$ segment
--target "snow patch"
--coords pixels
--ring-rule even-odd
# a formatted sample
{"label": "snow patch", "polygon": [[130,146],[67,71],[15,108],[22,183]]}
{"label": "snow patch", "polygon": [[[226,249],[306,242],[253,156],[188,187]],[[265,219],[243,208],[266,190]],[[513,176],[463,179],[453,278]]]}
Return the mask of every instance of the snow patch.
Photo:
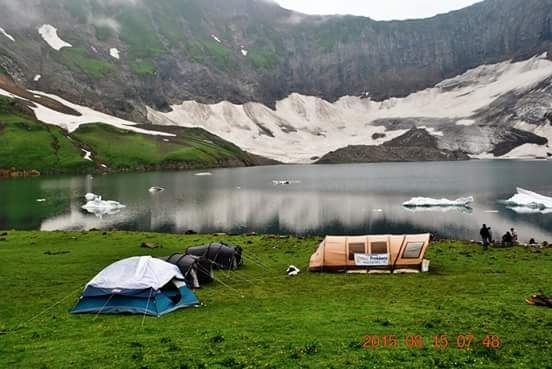
{"label": "snow patch", "polygon": [[38,74],[34,76],[33,81],[36,82],[40,81],[40,80],[42,76],[39,74]]}
{"label": "snow patch", "polygon": [[109,51],[111,57],[116,58],[114,59],[120,60],[120,53],[118,49],[116,48],[111,48]]}
{"label": "snow patch", "polygon": [[502,159],[544,159],[548,157],[548,154],[552,152],[552,150],[545,145],[529,144],[525,144],[515,148],[508,153],[500,157]]}
{"label": "snow patch", "polygon": [[51,25],[47,24],[43,24],[38,30],[38,32],[41,36],[48,44],[52,48],[57,51],[58,51],[65,47],[73,47],[70,43],[64,41],[59,37],[57,33],[57,29]]}
{"label": "snow patch", "polygon": [[471,119],[462,119],[457,121],[456,120],[456,125],[461,126],[473,126],[471,125],[475,124],[475,120]]}
{"label": "snow patch", "polygon": [[[70,133],[75,131],[81,125],[95,123],[104,123],[118,128],[143,134],[158,136],[174,137],[176,135],[168,133],[148,130],[135,127],[138,123],[125,120],[103,113],[94,110],[84,106],[74,104],[55,95],[45,93],[38,91],[28,90],[34,94],[39,94],[57,101],[66,106],[80,113],[82,116],[77,116],[61,113],[33,101],[31,108],[34,112],[38,120],[50,124],[58,126],[66,130]],[[10,93],[0,88],[0,95],[2,95],[14,98],[19,98],[28,101],[27,99]]]}
{"label": "snow patch", "polygon": [[83,158],[84,159],[89,161],[93,161],[92,158],[92,152],[88,151],[84,149],[81,149],[84,153],[85,154]]}
{"label": "snow patch", "polygon": [[0,29],[0,33],[4,35],[7,38],[13,42],[15,42],[15,38],[4,30],[1,26]]}

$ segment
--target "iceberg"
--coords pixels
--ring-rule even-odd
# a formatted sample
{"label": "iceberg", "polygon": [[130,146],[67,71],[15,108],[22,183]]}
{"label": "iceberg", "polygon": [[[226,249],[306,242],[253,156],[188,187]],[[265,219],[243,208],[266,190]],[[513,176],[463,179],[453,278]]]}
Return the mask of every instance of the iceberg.
{"label": "iceberg", "polygon": [[156,193],[165,191],[165,188],[156,186],[152,187],[148,190],[151,193]]}
{"label": "iceberg", "polygon": [[517,188],[517,193],[509,199],[503,202],[511,207],[522,207],[536,209],[552,209],[552,197],[548,197],[531,191],[520,188]]}
{"label": "iceberg", "polygon": [[87,201],[87,203],[81,207],[88,212],[95,215],[100,218],[106,215],[113,215],[118,213],[122,209],[127,207],[117,201],[103,200],[101,196],[92,193],[88,193],[84,196]]}
{"label": "iceberg", "polygon": [[297,184],[301,183],[300,181],[296,180],[291,180],[286,179],[282,180],[274,180],[271,182],[275,185],[284,185]]}
{"label": "iceberg", "polygon": [[446,213],[452,211],[454,211],[466,214],[473,214],[473,209],[468,206],[403,206],[404,209],[410,212],[416,213],[429,212],[437,212]]}
{"label": "iceberg", "polygon": [[410,200],[403,203],[402,205],[405,207],[464,207],[468,207],[475,199],[471,196],[465,197],[454,200],[444,199],[438,199],[422,197],[415,197]]}

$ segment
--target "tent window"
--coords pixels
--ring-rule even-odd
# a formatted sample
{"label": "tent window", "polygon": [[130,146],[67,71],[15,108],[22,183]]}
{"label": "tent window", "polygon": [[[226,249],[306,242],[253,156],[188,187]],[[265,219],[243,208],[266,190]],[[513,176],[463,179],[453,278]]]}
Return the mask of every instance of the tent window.
{"label": "tent window", "polygon": [[403,258],[410,259],[415,259],[419,258],[424,244],[424,242],[408,242],[406,246],[405,250],[403,254]]}
{"label": "tent window", "polygon": [[371,254],[386,254],[388,253],[387,248],[387,242],[374,242],[370,244],[371,250]]}
{"label": "tent window", "polygon": [[349,260],[354,260],[354,254],[364,254],[365,252],[365,244],[363,243],[352,243],[350,244],[349,245]]}

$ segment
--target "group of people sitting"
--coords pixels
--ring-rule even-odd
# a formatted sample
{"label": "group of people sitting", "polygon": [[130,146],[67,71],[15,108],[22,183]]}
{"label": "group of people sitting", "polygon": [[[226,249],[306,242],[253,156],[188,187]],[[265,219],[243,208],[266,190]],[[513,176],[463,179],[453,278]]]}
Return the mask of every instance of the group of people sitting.
{"label": "group of people sitting", "polygon": [[[488,248],[489,244],[494,244],[495,242],[493,238],[491,227],[487,227],[484,223],[480,231],[480,234],[484,248]],[[502,236],[502,246],[512,246],[518,243],[518,237],[517,233],[513,227]]]}

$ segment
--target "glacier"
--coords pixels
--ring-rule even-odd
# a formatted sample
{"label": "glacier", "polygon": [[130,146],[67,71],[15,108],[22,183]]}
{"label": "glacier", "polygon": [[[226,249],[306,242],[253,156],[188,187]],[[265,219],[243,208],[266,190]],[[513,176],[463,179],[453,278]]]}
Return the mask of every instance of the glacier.
{"label": "glacier", "polygon": [[[501,129],[516,129],[533,133],[552,141],[552,126],[529,121],[536,115],[543,121],[548,109],[552,110],[552,94],[539,86],[552,77],[552,62],[545,53],[523,61],[509,61],[476,67],[458,76],[441,82],[433,87],[412,94],[402,98],[392,98],[382,101],[375,101],[366,96],[344,96],[334,102],[329,102],[321,98],[294,93],[282,100],[277,101],[274,110],[260,103],[252,102],[240,105],[224,101],[214,104],[205,104],[190,100],[171,106],[172,112],[160,112],[148,107],[148,119],[155,124],[202,128],[240,146],[243,150],[288,163],[310,163],[327,153],[349,145],[379,145],[403,134],[413,128],[425,128],[433,135],[439,138],[440,148],[456,150],[461,148],[475,158],[495,158],[490,152],[501,139],[494,129],[489,127],[497,118],[494,109],[505,114],[499,118],[505,121]],[[547,156],[552,153],[552,149],[547,145],[540,147],[527,146],[510,153],[509,158]],[[520,101],[517,108],[522,113],[518,116],[494,105],[500,103],[506,106],[511,105],[511,100]],[[542,99],[523,100],[523,94],[542,94]]]}

